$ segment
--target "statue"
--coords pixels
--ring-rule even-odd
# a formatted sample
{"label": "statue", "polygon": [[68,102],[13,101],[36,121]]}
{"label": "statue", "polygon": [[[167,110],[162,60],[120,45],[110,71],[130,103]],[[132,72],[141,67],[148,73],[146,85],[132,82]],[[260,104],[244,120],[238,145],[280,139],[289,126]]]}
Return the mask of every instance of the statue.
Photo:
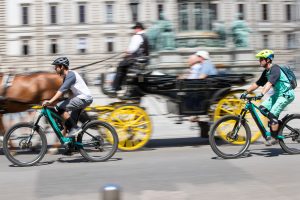
{"label": "statue", "polygon": [[215,22],[213,25],[213,27],[212,31],[213,31],[218,34],[219,37],[218,38],[217,43],[218,41],[218,46],[225,46],[226,44],[226,39],[227,35],[224,22],[220,21],[219,22]]}
{"label": "statue", "polygon": [[217,33],[219,35],[219,39],[222,40],[226,40],[226,33],[225,26],[224,22],[220,21],[221,22],[215,22],[213,26],[213,31]]}
{"label": "statue", "polygon": [[153,26],[151,26],[148,30],[146,34],[147,34],[150,46],[150,50],[156,51],[163,50],[171,50],[176,48],[175,35],[172,29],[172,26],[170,21],[166,20],[163,14],[161,12],[161,15],[160,20],[156,21]]}
{"label": "statue", "polygon": [[160,33],[160,29],[159,29],[157,24],[152,25],[149,29],[148,27],[146,34],[149,42],[150,51],[157,51],[157,47],[156,46],[158,37]]}
{"label": "statue", "polygon": [[250,30],[246,24],[245,21],[240,19],[240,15],[238,15],[236,20],[233,22],[231,30],[232,30],[232,33],[233,41],[236,47],[247,47],[249,46],[248,39],[249,34]]}

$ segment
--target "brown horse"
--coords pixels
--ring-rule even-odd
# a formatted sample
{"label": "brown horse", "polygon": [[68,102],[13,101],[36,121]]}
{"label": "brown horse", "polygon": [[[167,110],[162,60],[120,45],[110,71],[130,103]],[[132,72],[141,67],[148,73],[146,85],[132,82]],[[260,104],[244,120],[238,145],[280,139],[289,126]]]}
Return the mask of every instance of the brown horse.
{"label": "brown horse", "polygon": [[56,92],[62,84],[62,78],[58,75],[54,73],[44,72],[37,72],[29,74],[23,74],[11,75],[0,73],[0,135],[3,135],[5,131],[4,125],[2,120],[3,114],[7,113],[11,113],[20,112],[30,109],[34,104],[41,104],[42,101],[50,99]]}

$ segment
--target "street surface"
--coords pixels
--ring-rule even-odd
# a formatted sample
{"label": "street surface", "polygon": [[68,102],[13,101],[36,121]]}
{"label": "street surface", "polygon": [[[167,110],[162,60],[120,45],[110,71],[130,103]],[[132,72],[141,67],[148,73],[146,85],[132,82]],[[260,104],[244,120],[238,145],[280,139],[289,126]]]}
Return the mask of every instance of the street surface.
{"label": "street surface", "polygon": [[[123,200],[182,200],[223,199],[288,200],[299,199],[300,194],[299,190],[300,178],[299,168],[300,164],[300,155],[289,155],[283,152],[278,144],[267,148],[261,141],[250,146],[250,156],[237,159],[225,160],[216,157],[208,144],[208,140],[198,138],[198,129],[192,129],[190,123],[174,124],[174,119],[160,114],[165,114],[164,104],[149,97],[144,103],[151,116],[154,128],[152,139],[146,147],[138,151],[132,152],[117,152],[111,160],[101,163],[94,163],[86,162],[79,153],[72,156],[56,155],[47,154],[38,166],[22,168],[12,166],[4,156],[0,154],[0,199],[45,200],[75,200],[79,199],[92,200],[101,199],[101,188],[107,184],[116,184],[120,186]],[[296,99],[285,112],[295,113],[300,111],[299,99],[300,91],[297,87]],[[112,100],[101,98],[104,96],[98,96],[96,103],[105,104]],[[94,93],[99,92],[94,88]]]}

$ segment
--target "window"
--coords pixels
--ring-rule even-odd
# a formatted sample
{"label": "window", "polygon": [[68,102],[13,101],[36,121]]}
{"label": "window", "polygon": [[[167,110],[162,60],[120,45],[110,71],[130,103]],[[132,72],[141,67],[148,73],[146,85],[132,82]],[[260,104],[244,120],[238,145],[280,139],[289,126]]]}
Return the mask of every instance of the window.
{"label": "window", "polygon": [[239,18],[240,20],[244,20],[245,18],[244,8],[244,4],[238,4],[238,10]]}
{"label": "window", "polygon": [[217,4],[209,4],[209,11],[208,9],[209,14],[209,18],[208,29],[211,30],[212,30],[212,24],[214,20],[215,22],[218,18],[217,13]]}
{"label": "window", "polygon": [[189,23],[188,8],[188,4],[186,3],[183,3],[179,4],[179,26],[181,31],[185,31],[189,29],[189,25],[188,21]]}
{"label": "window", "polygon": [[268,19],[268,9],[267,4],[262,4],[262,20],[267,21]]}
{"label": "window", "polygon": [[85,13],[86,15],[85,10],[85,5],[79,5],[78,9],[79,7],[79,23],[85,23],[86,21],[85,17],[86,17]]}
{"label": "window", "polygon": [[138,20],[138,3],[136,2],[132,2],[131,4],[130,2],[130,6],[132,13],[132,20],[133,22],[137,22]]}
{"label": "window", "polygon": [[50,48],[50,53],[53,54],[57,54],[58,53],[57,46],[57,40],[55,39],[51,39]]}
{"label": "window", "polygon": [[291,21],[292,18],[291,13],[291,5],[287,4],[289,5],[286,5],[286,19],[287,21]]}
{"label": "window", "polygon": [[106,7],[106,19],[107,23],[112,23],[113,21],[113,5],[111,4],[107,4]]}
{"label": "window", "polygon": [[202,12],[202,3],[195,3],[195,12],[194,10],[195,16],[195,29],[198,30],[202,30],[203,28],[203,20],[201,12]]}
{"label": "window", "polygon": [[158,19],[161,20],[162,18],[163,12],[164,14],[164,9],[163,4],[158,4],[157,7],[158,15]]}
{"label": "window", "polygon": [[209,8],[210,18],[209,16],[210,20],[217,20],[218,18],[218,17],[217,13],[218,15],[217,10],[217,4],[209,4]]}
{"label": "window", "polygon": [[178,23],[179,29],[180,31],[201,30],[212,30],[212,23],[218,19],[218,14],[217,12],[218,8],[218,4],[212,3],[207,2],[209,1],[194,1],[188,2],[184,0],[179,0],[178,9]]}
{"label": "window", "polygon": [[288,33],[287,36],[287,48],[290,49],[296,49],[298,45],[297,46],[296,34],[294,33]]}
{"label": "window", "polygon": [[21,7],[22,11],[22,24],[24,25],[28,25],[29,23],[29,7],[27,6],[22,5],[22,9]]}
{"label": "window", "polygon": [[79,53],[83,53],[82,54],[86,53],[86,51],[87,43],[86,38],[79,38],[78,41],[77,50],[78,48]]}
{"label": "window", "polygon": [[57,22],[57,6],[55,5],[50,5],[50,24],[56,24]]}
{"label": "window", "polygon": [[107,47],[107,52],[114,52],[114,38],[112,37],[108,37],[106,41]]}
{"label": "window", "polygon": [[269,35],[263,35],[263,48],[268,48],[269,46]]}
{"label": "window", "polygon": [[29,46],[28,42],[29,44],[28,40],[23,40],[22,43],[22,55],[25,56],[29,55]]}
{"label": "window", "polygon": [[294,21],[296,18],[296,5],[287,4],[286,7],[286,20],[289,21]]}

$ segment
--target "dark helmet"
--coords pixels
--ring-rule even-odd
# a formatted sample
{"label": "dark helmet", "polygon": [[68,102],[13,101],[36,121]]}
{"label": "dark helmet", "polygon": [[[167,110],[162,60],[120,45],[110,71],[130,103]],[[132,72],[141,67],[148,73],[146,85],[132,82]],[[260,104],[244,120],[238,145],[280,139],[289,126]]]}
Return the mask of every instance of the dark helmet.
{"label": "dark helmet", "polygon": [[67,57],[60,57],[56,59],[55,59],[52,64],[53,65],[60,65],[64,66],[68,68],[69,64],[69,61]]}

